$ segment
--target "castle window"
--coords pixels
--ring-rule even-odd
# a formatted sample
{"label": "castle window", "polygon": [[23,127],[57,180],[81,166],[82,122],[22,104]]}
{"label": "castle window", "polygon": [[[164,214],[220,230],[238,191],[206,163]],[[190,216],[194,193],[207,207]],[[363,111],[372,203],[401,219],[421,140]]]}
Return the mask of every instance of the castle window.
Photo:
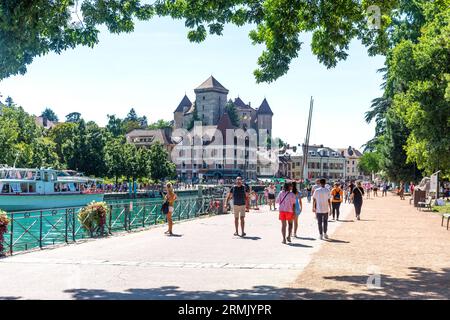
{"label": "castle window", "polygon": [[205,100],[205,96],[203,96],[203,100]]}

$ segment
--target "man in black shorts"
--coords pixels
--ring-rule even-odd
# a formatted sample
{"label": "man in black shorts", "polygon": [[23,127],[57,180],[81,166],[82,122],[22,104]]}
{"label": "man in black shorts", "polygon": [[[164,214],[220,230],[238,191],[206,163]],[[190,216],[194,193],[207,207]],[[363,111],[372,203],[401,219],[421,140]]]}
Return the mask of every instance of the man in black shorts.
{"label": "man in black shorts", "polygon": [[233,207],[235,222],[235,231],[234,235],[239,236],[238,230],[239,224],[239,217],[241,222],[242,238],[247,234],[244,232],[245,222],[246,204],[246,200],[248,197],[248,193],[246,188],[243,184],[241,176],[236,179],[236,183],[231,189],[227,196],[226,201],[226,208],[229,201],[233,198]]}

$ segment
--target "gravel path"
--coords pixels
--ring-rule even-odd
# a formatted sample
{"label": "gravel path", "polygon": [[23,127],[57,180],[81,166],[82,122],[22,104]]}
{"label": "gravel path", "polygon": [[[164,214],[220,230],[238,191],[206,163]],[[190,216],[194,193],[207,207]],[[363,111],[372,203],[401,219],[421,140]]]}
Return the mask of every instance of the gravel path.
{"label": "gravel path", "polygon": [[362,213],[362,220],[350,222],[337,230],[333,237],[345,242],[335,243],[326,243],[287,291],[288,298],[305,299],[450,299],[450,232],[441,226],[441,216],[435,213],[418,211],[410,205],[408,200],[401,201],[397,196],[389,195],[388,197],[365,200]]}

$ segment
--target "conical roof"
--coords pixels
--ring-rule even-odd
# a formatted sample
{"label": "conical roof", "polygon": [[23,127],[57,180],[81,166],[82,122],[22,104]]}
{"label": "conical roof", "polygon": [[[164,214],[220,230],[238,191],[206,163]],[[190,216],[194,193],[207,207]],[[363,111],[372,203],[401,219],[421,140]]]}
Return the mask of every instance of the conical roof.
{"label": "conical roof", "polygon": [[234,104],[237,108],[242,109],[252,109],[249,105],[244,103],[242,99],[239,97],[235,99]]}
{"label": "conical roof", "polygon": [[199,86],[194,90],[195,92],[210,91],[217,91],[223,93],[227,93],[230,91],[227,89],[222,85],[212,76],[211,76],[206,80]]}
{"label": "conical roof", "polygon": [[185,106],[186,107],[191,107],[192,105],[192,103],[189,98],[188,98],[186,94],[185,95],[178,106],[174,112],[183,112]]}
{"label": "conical roof", "polygon": [[265,97],[262,103],[258,109],[257,112],[258,114],[262,114],[273,115],[273,113],[266,99]]}

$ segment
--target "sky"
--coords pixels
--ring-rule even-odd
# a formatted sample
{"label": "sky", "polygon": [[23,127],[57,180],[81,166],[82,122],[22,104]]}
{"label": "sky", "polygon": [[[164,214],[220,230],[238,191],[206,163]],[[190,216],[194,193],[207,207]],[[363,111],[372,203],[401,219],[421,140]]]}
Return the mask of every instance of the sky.
{"label": "sky", "polygon": [[334,69],[328,69],[317,61],[310,48],[311,34],[302,35],[303,47],[297,59],[293,60],[288,73],[270,84],[256,84],[253,72],[257,67],[257,60],[264,46],[253,46],[248,36],[252,26],[239,27],[226,25],[223,36],[210,36],[201,44],[189,42],[183,21],[166,18],[156,18],[146,22],[137,22],[134,33],[115,35],[102,28],[99,44],[93,48],[81,47],[58,54],[51,53],[35,59],[25,75],[14,76],[0,81],[0,94],[5,98],[10,96],[29,113],[38,115],[47,107],[51,107],[62,121],[69,112],[79,111],[85,120],[92,120],[103,126],[107,123],[107,114],[113,114],[124,118],[132,107],[141,116],[145,115],[152,122],[159,119],[172,120],[174,111],[185,94],[193,101],[195,97],[193,90],[211,75],[230,91],[228,97],[234,100],[237,96],[257,108],[266,97],[273,111],[273,135],[292,145],[302,143],[305,138],[310,98],[313,95],[315,101],[310,140],[310,144],[321,144],[334,148],[351,146],[358,148],[374,136],[374,124],[365,123],[364,114],[369,108],[372,99],[381,96],[382,74],[375,72],[384,65],[384,57],[369,57],[366,49],[356,40],[351,43],[348,60],[340,62]]}

